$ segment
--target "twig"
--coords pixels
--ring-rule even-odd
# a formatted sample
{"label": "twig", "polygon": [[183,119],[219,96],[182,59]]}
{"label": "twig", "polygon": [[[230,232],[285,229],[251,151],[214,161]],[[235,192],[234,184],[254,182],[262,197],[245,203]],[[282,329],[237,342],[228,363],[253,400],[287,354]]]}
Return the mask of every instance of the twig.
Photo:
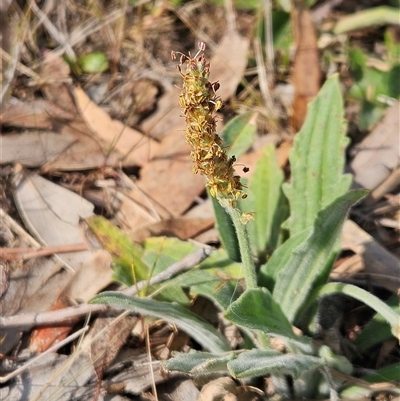
{"label": "twig", "polygon": [[229,32],[234,32],[236,29],[236,25],[234,9],[232,2],[232,0],[224,0],[224,5],[226,10],[227,30]]}
{"label": "twig", "polygon": [[136,294],[146,287],[154,285],[162,282],[167,280],[181,272],[190,268],[196,265],[202,261],[211,254],[212,251],[211,248],[201,248],[177,262],[172,265],[164,271],[151,278],[150,280],[144,280],[140,282],[135,285],[121,292],[126,295],[131,296]]}
{"label": "twig", "polygon": [[89,329],[89,326],[86,326],[81,329],[66,338],[58,343],[54,345],[44,352],[35,357],[25,364],[14,371],[4,376],[0,376],[0,383],[4,383],[6,382],[28,368],[28,367],[36,362],[42,358],[47,354],[53,352],[72,341],[79,336],[84,333]]}
{"label": "twig", "polygon": [[20,238],[32,247],[37,249],[41,249],[41,244],[40,244],[31,236],[16,222],[1,208],[0,209],[0,217],[1,221],[7,225],[12,232],[13,232]]}
{"label": "twig", "polygon": [[[92,312],[101,312],[114,309],[105,305],[89,304],[82,304],[78,306],[66,308],[54,311],[16,315],[7,317],[0,317],[0,327],[3,329],[15,327],[27,330],[34,326],[49,325],[55,325],[63,323],[68,323],[69,320],[86,314]],[[201,248],[172,265],[164,271],[148,280],[144,280],[121,292],[127,295],[132,296],[145,287],[160,283],[183,271],[188,269],[198,264],[211,254],[211,248]]]}
{"label": "twig", "polygon": [[[120,9],[116,9],[107,14],[105,18],[99,21],[94,17],[88,20],[71,32],[68,38],[63,45],[58,47],[49,53],[47,61],[51,61],[52,59],[62,55],[65,51],[65,46],[69,46],[71,47],[77,44],[82,41],[84,41],[86,37],[100,30],[104,26],[111,23],[115,20],[119,18],[124,15],[124,11]],[[40,65],[41,61],[40,59],[33,63],[32,62],[31,68],[36,68]]]}
{"label": "twig", "polygon": [[44,25],[50,35],[58,44],[62,46],[63,49],[71,60],[75,61],[76,57],[75,53],[67,39],[64,34],[57,30],[57,29],[46,15],[36,4],[33,0],[29,0],[29,5],[33,11]]}
{"label": "twig", "polygon": [[375,203],[386,194],[395,189],[400,181],[400,168],[395,168],[390,174],[383,182],[370,193],[369,197],[365,200],[365,204],[369,206],[373,205]]}
{"label": "twig", "polygon": [[260,87],[260,91],[263,99],[265,103],[265,106],[269,112],[273,111],[273,105],[270,92],[266,69],[263,56],[262,51],[260,40],[258,37],[254,37],[253,41],[254,47],[255,56],[257,65],[257,72],[259,80]]}
{"label": "twig", "polygon": [[[36,81],[40,81],[40,75],[39,75],[29,68],[27,67],[17,60],[16,69],[21,73],[31,78]],[[1,47],[0,50],[0,57],[4,60],[9,63],[14,61],[14,60],[18,58],[13,57],[3,49]]]}
{"label": "twig", "polygon": [[155,401],[159,401],[158,396],[157,389],[155,381],[154,371],[152,361],[152,354],[151,350],[150,341],[149,327],[150,326],[146,325],[146,331],[145,329],[146,335],[145,339],[146,341],[146,348],[149,364],[149,371],[151,379],[151,386],[153,394]]}
{"label": "twig", "polygon": [[11,57],[11,59],[8,64],[4,71],[3,76],[0,95],[0,108],[3,104],[3,102],[6,94],[9,89],[9,88],[14,77],[15,72],[18,62],[19,55],[20,49],[20,45],[16,43],[14,46],[13,53],[14,53]]}
{"label": "twig", "polygon": [[0,254],[2,259],[7,260],[25,260],[37,257],[47,256],[59,253],[64,253],[88,250],[87,244],[81,243],[79,244],[64,245],[54,246],[48,246],[33,250],[30,248],[0,248]]}
{"label": "twig", "polygon": [[274,66],[275,60],[274,53],[272,23],[272,4],[271,0],[263,0],[264,10],[264,16],[265,38],[265,48],[267,60],[266,61],[267,68],[267,72],[269,76],[270,82],[274,82]]}

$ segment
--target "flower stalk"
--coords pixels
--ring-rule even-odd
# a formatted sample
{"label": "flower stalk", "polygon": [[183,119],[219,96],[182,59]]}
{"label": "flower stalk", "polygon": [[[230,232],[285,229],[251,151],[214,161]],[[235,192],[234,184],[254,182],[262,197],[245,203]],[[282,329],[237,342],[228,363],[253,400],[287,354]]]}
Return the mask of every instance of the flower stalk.
{"label": "flower stalk", "polygon": [[[183,78],[183,87],[179,99],[181,108],[186,121],[186,140],[191,147],[191,156],[193,163],[193,173],[205,175],[210,194],[217,199],[230,216],[236,229],[247,288],[257,288],[257,283],[254,262],[252,257],[247,230],[245,224],[252,219],[251,213],[242,213],[237,202],[240,198],[245,199],[247,195],[244,190],[239,176],[235,174],[233,165],[237,159],[233,156],[229,158],[223,147],[222,138],[216,133],[216,112],[222,108],[222,101],[216,94],[219,87],[219,82],[209,82],[210,66],[204,55],[205,44],[200,41],[198,53],[193,57],[181,54],[180,61],[178,68]],[[186,62],[186,69],[184,73],[182,67]],[[176,53],[172,52],[172,58],[176,58]]]}

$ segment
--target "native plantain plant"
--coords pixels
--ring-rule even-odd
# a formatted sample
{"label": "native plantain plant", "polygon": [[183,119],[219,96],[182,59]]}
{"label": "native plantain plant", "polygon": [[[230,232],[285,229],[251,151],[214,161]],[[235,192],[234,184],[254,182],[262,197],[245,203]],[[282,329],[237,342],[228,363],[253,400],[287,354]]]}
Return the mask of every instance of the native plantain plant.
{"label": "native plantain plant", "polygon": [[[373,295],[353,285],[340,283],[328,283],[328,277],[339,250],[339,238],[342,226],[350,208],[367,194],[365,190],[349,191],[351,177],[343,174],[346,141],[342,99],[337,76],[328,79],[317,97],[310,105],[304,126],[296,136],[290,158],[292,175],[290,183],[284,183],[284,176],[276,160],[273,147],[267,147],[246,188],[234,171],[236,157],[227,152],[222,138],[216,133],[216,113],[222,104],[216,93],[220,84],[208,82],[210,66],[203,53],[205,46],[201,44],[195,57],[181,55],[179,69],[183,78],[183,88],[179,100],[187,125],[186,138],[192,149],[193,171],[204,175],[209,193],[213,199],[217,225],[225,250],[218,251],[197,268],[168,281],[163,288],[180,294],[179,305],[171,292],[163,299],[129,297],[117,292],[105,292],[95,297],[91,303],[103,303],[160,318],[173,323],[191,335],[205,350],[179,353],[164,363],[164,368],[198,375],[227,373],[241,379],[270,375],[278,392],[284,397],[313,397],[330,394],[332,399],[354,367],[347,358],[334,352],[327,345],[317,344],[312,338],[317,329],[319,300],[333,294],[344,294],[364,302],[383,318],[392,335],[398,336],[400,314]],[[241,328],[246,341],[247,349],[232,352],[226,339],[211,325],[189,311],[182,301],[181,287],[190,288],[191,294],[207,296],[223,311],[226,319]],[[250,114],[234,119],[224,130],[223,137],[238,156],[246,150],[250,141],[242,139],[255,133],[249,128]],[[138,264],[150,266],[171,263],[177,258],[176,249],[182,249],[182,244],[171,243],[156,256],[150,239],[145,246]],[[237,281],[244,276],[245,290],[239,291]],[[276,348],[274,339],[280,339],[280,348]],[[295,327],[310,335],[299,335]],[[127,275],[120,274],[127,285]],[[243,213],[242,204],[249,212]]]}

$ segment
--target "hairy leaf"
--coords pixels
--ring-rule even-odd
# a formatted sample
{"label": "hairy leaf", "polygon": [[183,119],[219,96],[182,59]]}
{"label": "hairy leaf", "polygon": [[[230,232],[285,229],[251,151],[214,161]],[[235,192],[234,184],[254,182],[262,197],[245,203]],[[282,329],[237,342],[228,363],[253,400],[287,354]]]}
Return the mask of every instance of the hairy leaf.
{"label": "hairy leaf", "polygon": [[227,252],[230,259],[236,262],[240,262],[241,258],[238,241],[234,225],[231,218],[225,210],[220,204],[216,198],[210,196],[213,205],[216,222],[216,228],[218,231],[220,239],[224,247]]}
{"label": "hairy leaf", "polygon": [[265,149],[263,155],[257,164],[256,169],[250,181],[249,186],[247,202],[247,209],[254,212],[254,221],[249,222],[248,229],[251,243],[255,254],[265,260],[265,257],[272,253],[274,249],[278,246],[282,238],[281,228],[282,222],[287,219],[288,208],[287,201],[282,191],[281,187],[284,180],[284,175],[277,161],[275,154],[275,149],[273,145],[268,145]]}
{"label": "hairy leaf", "polygon": [[233,352],[221,354],[220,355],[205,352],[195,351],[193,350],[188,353],[180,353],[174,354],[172,358],[166,361],[162,364],[165,369],[172,371],[177,371],[199,375],[207,375],[211,373],[227,373],[227,362],[235,358],[235,354]]}
{"label": "hairy leaf", "polygon": [[283,186],[285,194],[289,200],[291,213],[290,217],[285,225],[290,231],[291,236],[309,227],[313,224],[318,212],[326,207],[335,199],[346,192],[351,182],[351,176],[343,174],[345,160],[344,155],[344,149],[348,142],[345,136],[345,125],[343,111],[343,103],[337,74],[326,81],[316,99],[309,104],[307,116],[302,128],[295,138],[293,148],[290,154],[290,161],[292,172],[292,182]]}
{"label": "hairy leaf", "polygon": [[255,350],[257,349],[240,354],[237,359],[228,362],[228,369],[233,376],[239,378],[246,378],[266,375],[271,374],[283,375],[290,374],[296,379],[305,371],[318,368],[322,363],[321,359],[316,357],[303,355],[281,354],[276,351],[268,350]]}
{"label": "hairy leaf", "polygon": [[290,322],[293,322],[298,312],[315,286],[318,285],[321,278],[327,278],[332,263],[326,264],[330,259],[345,218],[350,207],[369,192],[365,190],[356,190],[347,193],[334,201],[326,208],[318,214],[316,221],[310,235],[299,245],[294,249],[287,260],[282,259],[286,264],[280,268],[277,277],[276,284],[273,291],[273,296],[275,300],[280,306]]}
{"label": "hairy leaf", "polygon": [[246,290],[238,299],[230,305],[225,314],[226,318],[235,324],[254,330],[259,330],[271,334],[277,334],[294,338],[294,334],[291,325],[282,311],[278,303],[276,303],[269,291],[264,288]]}
{"label": "hairy leaf", "polygon": [[138,313],[159,318],[176,325],[178,327],[184,331],[193,338],[206,349],[215,353],[228,351],[230,347],[225,338],[211,325],[185,308],[178,304],[168,303],[146,298],[136,298],[127,296],[117,292],[104,292],[93,298],[89,303],[101,303],[129,310]]}

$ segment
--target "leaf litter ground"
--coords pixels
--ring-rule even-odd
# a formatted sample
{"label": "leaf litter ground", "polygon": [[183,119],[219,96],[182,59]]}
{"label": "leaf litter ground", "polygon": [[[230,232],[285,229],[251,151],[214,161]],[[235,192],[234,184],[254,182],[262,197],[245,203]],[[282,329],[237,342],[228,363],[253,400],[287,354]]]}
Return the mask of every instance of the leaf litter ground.
{"label": "leaf litter ground", "polygon": [[[330,1],[320,3],[309,12],[298,4],[288,19],[294,26],[287,39],[299,49],[294,56],[279,38],[279,30],[288,28],[278,20],[272,43],[266,34],[266,53],[276,58],[263,64],[257,30],[262,8],[234,9],[209,2],[143,2],[135,4],[65,2],[59,5],[9,2],[2,11],[2,85],[1,190],[2,206],[1,310],[2,396],[12,399],[131,399],[188,400],[213,400],[218,395],[233,395],[239,400],[261,399],[274,391],[267,379],[255,392],[245,392],[228,377],[210,383],[162,374],[157,360],[168,358],[171,351],[198,348],[188,335],[165,323],[104,310],[98,317],[83,314],[86,301],[105,288],[118,288],[111,275],[111,254],[80,219],[96,214],[105,216],[139,242],[162,235],[214,245],[219,243],[212,208],[205,195],[203,178],[193,175],[178,102],[179,78],[169,51],[193,52],[199,39],[206,42],[212,68],[212,79],[221,82],[220,96],[226,104],[219,121],[219,131],[232,116],[249,111],[256,114],[257,134],[250,151],[243,155],[245,165],[254,166],[266,143],[274,143],[281,168],[286,166],[291,139],[304,120],[307,102],[318,93],[322,77],[332,68],[340,72],[345,90],[356,80],[348,72],[349,60],[339,36],[332,35],[329,25],[354,11],[354,2],[346,2],[342,9],[333,7]],[[398,291],[399,281],[398,123],[399,106],[396,101],[383,113],[380,107],[370,109],[371,115],[381,113],[379,125],[364,128],[365,103],[348,97],[345,110],[350,122],[349,133],[356,144],[349,147],[350,161],[348,166],[356,183],[373,191],[367,202],[354,213],[343,229],[342,254],[331,277],[336,280],[352,280],[364,287],[366,281],[383,299]],[[381,50],[390,45],[398,46],[398,28],[384,25],[380,29],[368,27],[347,34],[347,40],[369,53],[369,64],[380,58],[379,72],[390,67]],[[371,314],[355,303],[341,305],[340,313],[346,316],[339,333],[346,341],[353,339]],[[375,346],[371,359],[360,364],[373,369],[399,360],[397,343],[389,340]],[[81,56],[103,51],[108,61],[108,70],[88,74]],[[215,325],[224,325],[212,304],[199,296],[190,307]],[[242,340],[237,328],[227,326],[223,331],[233,346]],[[62,325],[52,325],[52,315],[62,319]],[[384,35],[395,37],[393,42],[384,41]],[[54,344],[63,345],[52,353]],[[192,259],[186,267],[196,264]]]}

